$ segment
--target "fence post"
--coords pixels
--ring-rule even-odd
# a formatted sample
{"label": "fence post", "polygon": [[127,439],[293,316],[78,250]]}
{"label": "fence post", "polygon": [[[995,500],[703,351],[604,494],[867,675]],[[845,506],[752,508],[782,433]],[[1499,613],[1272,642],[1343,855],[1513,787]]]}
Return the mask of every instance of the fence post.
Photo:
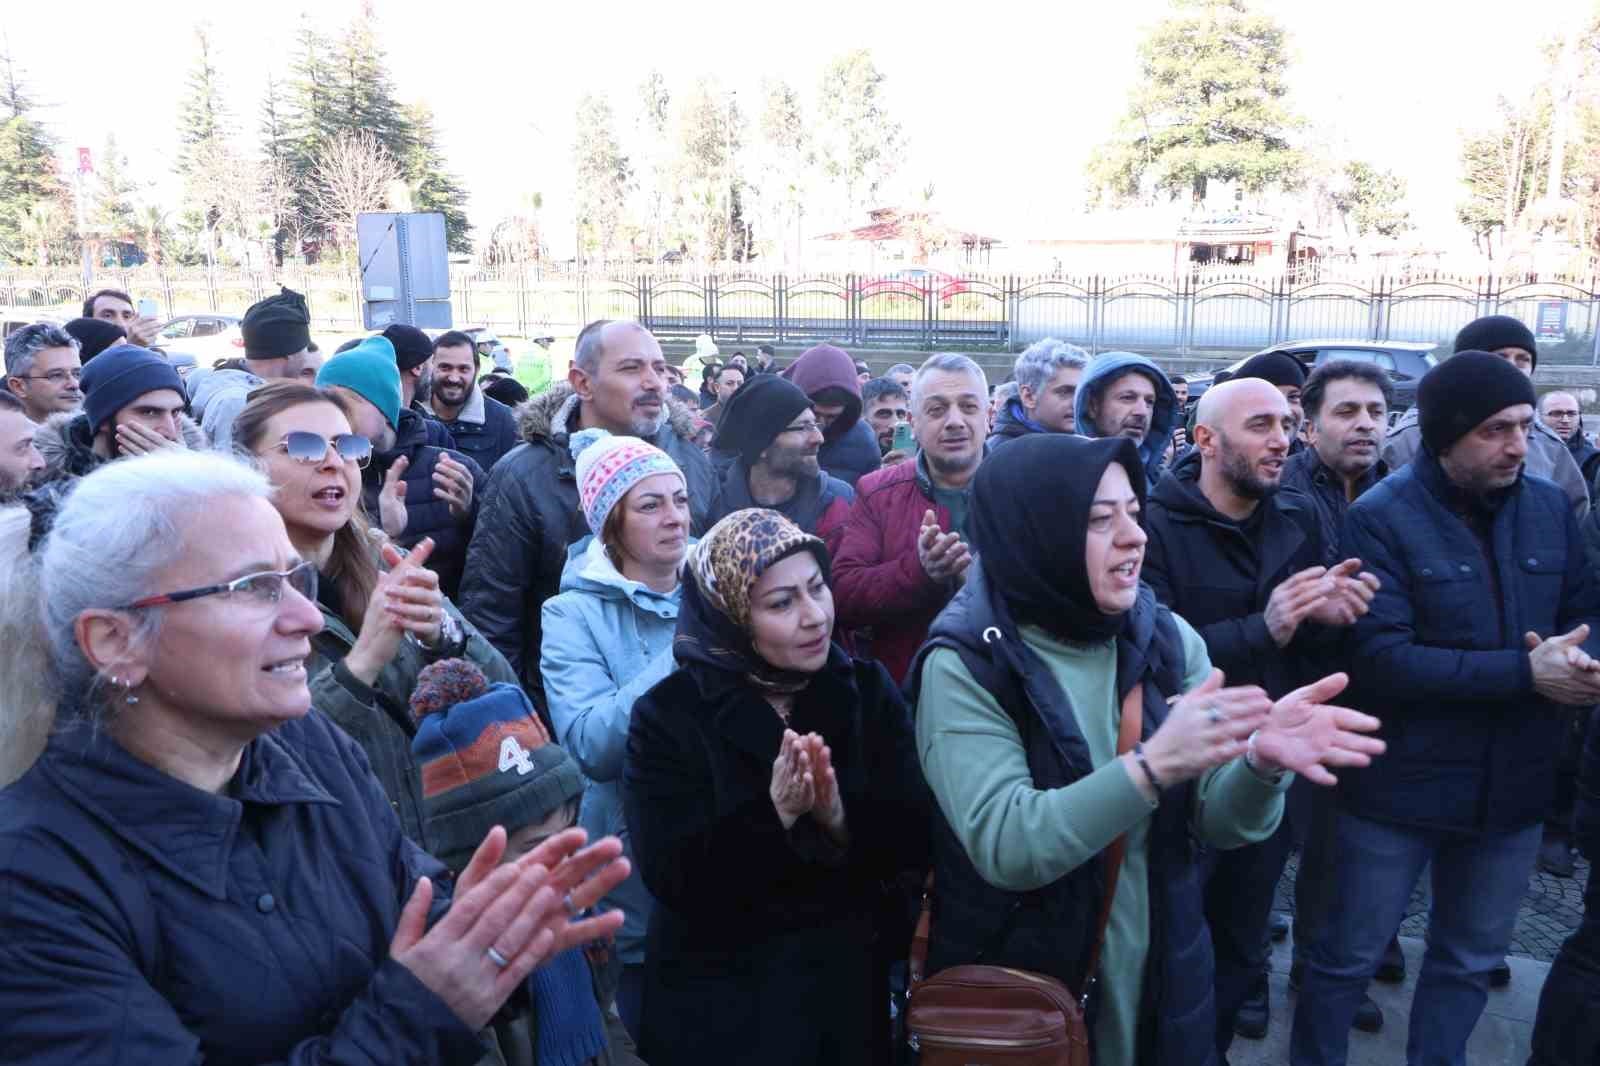
{"label": "fence post", "polygon": [[784,326],[787,310],[787,276],[783,274],[774,275],[773,311],[774,315],[773,326],[774,344],[782,343],[784,338]]}
{"label": "fence post", "polygon": [[1191,273],[1178,280],[1177,309],[1177,338],[1180,355],[1186,356],[1190,354],[1193,332],[1194,292],[1194,279]]}
{"label": "fence post", "polygon": [[721,333],[720,311],[717,274],[708,273],[704,276],[703,287],[703,305],[706,318],[706,331],[714,337]]}
{"label": "fence post", "polygon": [[1099,343],[1101,314],[1100,281],[1099,275],[1091,275],[1088,280],[1087,296],[1089,315],[1089,334],[1088,339],[1091,356],[1099,354]]}

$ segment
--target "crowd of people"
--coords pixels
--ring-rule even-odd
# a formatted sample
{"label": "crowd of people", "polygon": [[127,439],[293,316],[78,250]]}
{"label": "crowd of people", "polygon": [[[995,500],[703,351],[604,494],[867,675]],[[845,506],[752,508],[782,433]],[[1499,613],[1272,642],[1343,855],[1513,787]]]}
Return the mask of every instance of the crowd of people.
{"label": "crowd of people", "polygon": [[[836,345],[723,357],[709,336],[682,367],[636,322],[595,321],[580,332],[567,380],[530,397],[484,366],[472,336],[398,326],[319,352],[304,298],[286,289],[248,309],[240,358],[193,371],[164,352],[128,294],[104,290],[67,325],[30,324],[6,338],[0,426],[0,1057],[38,1063],[874,1064],[907,1061],[920,982],[962,965],[1000,966],[1058,982],[1082,1000],[1093,1060],[1102,1066],[1225,1064],[1234,1039],[1267,1033],[1269,943],[1293,924],[1294,1066],[1344,1064],[1352,1029],[1383,1028],[1367,983],[1406,978],[1396,937],[1419,877],[1432,871],[1428,939],[1410,1015],[1408,1062],[1458,1065],[1504,963],[1530,872],[1574,877],[1577,850],[1600,855],[1600,740],[1586,727],[1600,696],[1600,460],[1572,392],[1535,393],[1538,346],[1522,322],[1496,315],[1470,322],[1399,414],[1390,377],[1373,364],[1261,354],[1201,386],[1134,352],[1089,353],[1055,338],[1030,345],[1001,384],[959,353],[874,371]],[[1600,909],[1565,944],[1542,993],[1533,1064],[1592,1064],[1600,1052]],[[1289,856],[1299,852],[1291,924],[1273,905]],[[920,905],[926,962],[909,948]]]}

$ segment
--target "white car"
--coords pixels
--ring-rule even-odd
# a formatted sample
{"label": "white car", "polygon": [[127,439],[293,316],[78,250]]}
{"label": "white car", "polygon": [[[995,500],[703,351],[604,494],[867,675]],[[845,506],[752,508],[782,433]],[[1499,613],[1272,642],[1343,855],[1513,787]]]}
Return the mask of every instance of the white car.
{"label": "white car", "polygon": [[219,360],[244,356],[244,346],[239,317],[219,314],[181,315],[168,321],[159,330],[155,345],[170,353],[181,353],[194,356],[199,366],[209,367]]}

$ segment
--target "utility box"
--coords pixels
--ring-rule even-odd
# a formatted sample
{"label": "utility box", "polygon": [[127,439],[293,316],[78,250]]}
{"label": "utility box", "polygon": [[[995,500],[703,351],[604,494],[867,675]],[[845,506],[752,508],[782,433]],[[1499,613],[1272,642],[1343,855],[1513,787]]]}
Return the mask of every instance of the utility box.
{"label": "utility box", "polygon": [[449,329],[453,326],[445,221],[441,213],[384,213],[362,213],[357,216],[358,259],[365,328],[379,331],[396,322],[423,328]]}

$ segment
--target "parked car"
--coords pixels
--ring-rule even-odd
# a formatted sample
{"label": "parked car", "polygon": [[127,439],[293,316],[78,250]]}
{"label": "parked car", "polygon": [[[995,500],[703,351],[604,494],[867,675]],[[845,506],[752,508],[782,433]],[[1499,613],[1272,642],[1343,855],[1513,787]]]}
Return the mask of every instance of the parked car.
{"label": "parked car", "polygon": [[[1268,352],[1284,352],[1296,358],[1309,373],[1315,366],[1331,361],[1346,359],[1374,363],[1389,374],[1394,386],[1395,402],[1392,414],[1404,411],[1414,404],[1420,378],[1438,362],[1433,354],[1440,346],[1429,342],[1343,340],[1306,340],[1280,343],[1236,362],[1227,368],[1230,373],[1236,373],[1250,357]],[[1213,375],[1189,376],[1189,395],[1192,403],[1212,384]]]}
{"label": "parked car", "polygon": [[176,352],[193,355],[199,365],[209,367],[219,360],[244,356],[244,344],[238,316],[215,314],[195,314],[175,317],[163,325],[158,333],[156,346],[170,353]]}
{"label": "parked car", "polygon": [[967,281],[943,272],[922,268],[912,268],[898,271],[882,277],[862,280],[857,283],[857,292],[863,297],[892,293],[920,298],[936,291],[941,302],[947,302],[955,295],[969,291],[970,287]]}
{"label": "parked car", "polygon": [[22,307],[0,307],[0,341],[14,332],[28,325],[38,322],[44,322],[53,325],[63,325],[65,320],[54,314],[39,314],[28,308]]}

